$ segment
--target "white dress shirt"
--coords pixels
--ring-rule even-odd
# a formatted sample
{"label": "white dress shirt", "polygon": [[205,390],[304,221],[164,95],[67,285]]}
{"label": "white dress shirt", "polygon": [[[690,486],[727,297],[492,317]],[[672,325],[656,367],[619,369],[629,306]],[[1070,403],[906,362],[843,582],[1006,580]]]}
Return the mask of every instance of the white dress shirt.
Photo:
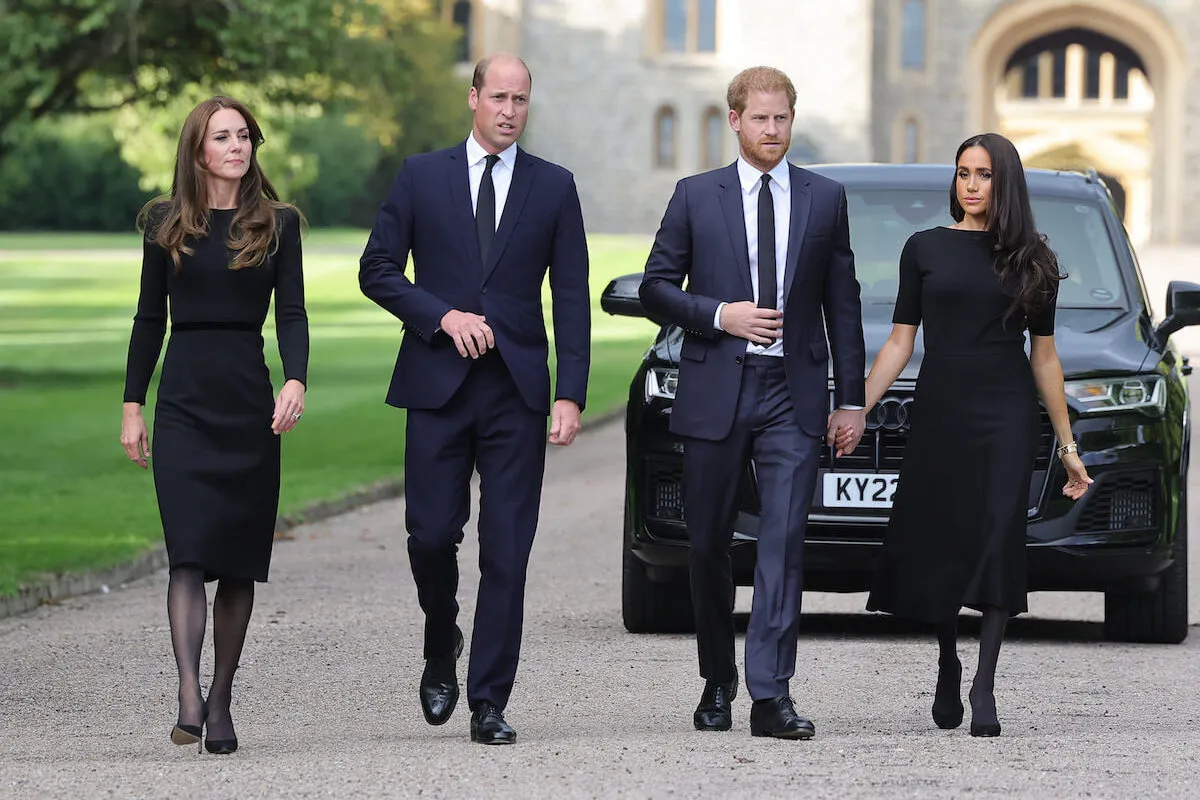
{"label": "white dress shirt", "polygon": [[[518,145],[514,143],[498,154],[500,159],[493,168],[492,177],[495,190],[496,208],[495,222],[498,228],[501,219],[515,166]],[[486,158],[489,153],[476,141],[473,131],[466,140],[466,154],[473,214],[477,206],[479,189],[486,166]]]}
{"label": "white dress shirt", "polygon": [[[776,279],[777,295],[773,303],[776,309],[783,309],[785,274],[791,211],[790,178],[790,168],[786,159],[781,160],[769,173],[763,173],[739,156],[736,163],[742,194],[743,214],[747,240],[751,283],[754,297],[758,298],[758,211],[759,193],[762,189],[762,174],[769,174],[771,179],[768,185],[772,194],[775,222]],[[747,341],[747,352],[751,353],[783,357],[783,339],[778,339],[772,345],[764,346]],[[720,315],[725,303],[718,306],[713,326],[720,330]]]}
{"label": "white dress shirt", "polygon": [[[775,221],[776,277],[777,295],[775,299],[775,308],[784,309],[785,274],[791,211],[790,178],[790,166],[784,158],[768,174],[772,177],[768,185],[772,193]],[[762,189],[762,173],[739,156],[736,164],[742,192],[743,213],[747,239],[751,282],[754,296],[758,297],[758,194]],[[783,357],[782,337],[770,345],[764,346],[747,341],[747,353]],[[723,302],[718,305],[713,326],[720,330],[720,312],[727,303]],[[861,411],[862,406],[843,404],[838,408]]]}

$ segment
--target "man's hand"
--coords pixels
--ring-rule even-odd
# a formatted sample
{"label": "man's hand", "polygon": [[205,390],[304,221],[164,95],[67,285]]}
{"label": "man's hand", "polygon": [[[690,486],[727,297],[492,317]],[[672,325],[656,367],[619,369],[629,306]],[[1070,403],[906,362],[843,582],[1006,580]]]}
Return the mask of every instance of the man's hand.
{"label": "man's hand", "polygon": [[549,435],[549,442],[554,445],[563,446],[569,445],[574,441],[581,425],[581,410],[575,401],[567,399],[557,399],[553,405],[551,415],[551,425]]}
{"label": "man's hand", "polygon": [[783,313],[777,309],[761,308],[751,301],[740,301],[725,304],[720,311],[720,327],[725,332],[760,345],[770,345],[780,338]]}
{"label": "man's hand", "polygon": [[839,458],[855,450],[865,430],[866,409],[838,409],[829,416],[826,441],[829,446],[837,448],[835,456]]}
{"label": "man's hand", "polygon": [[485,317],[473,313],[449,310],[440,321],[440,327],[453,341],[461,356],[476,359],[495,346],[494,336],[490,327],[486,324]]}

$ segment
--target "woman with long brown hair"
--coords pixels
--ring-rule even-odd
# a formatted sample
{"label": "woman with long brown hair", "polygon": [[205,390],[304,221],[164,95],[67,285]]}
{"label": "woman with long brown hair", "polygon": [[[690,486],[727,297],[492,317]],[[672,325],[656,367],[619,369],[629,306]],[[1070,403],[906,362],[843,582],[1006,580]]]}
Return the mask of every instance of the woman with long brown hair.
{"label": "woman with long brown hair", "polygon": [[[255,581],[267,580],[279,495],[281,434],[294,429],[304,410],[309,341],[303,286],[299,211],[280,201],[257,161],[263,133],[247,106],[232,98],[216,96],[199,104],[186,119],[179,140],[171,195],[149,202],[138,219],[145,238],[140,293],[128,354],[121,440],[129,460],[146,469],[151,456],[150,438],[141,412],[166,332],[169,299],[171,330],[155,406],[153,474],[170,566],[167,602],[173,649],[179,674],[178,715],[170,737],[178,745],[203,743],[211,753],[226,754],[238,749],[231,711],[232,685],[253,607]],[[264,358],[262,329],[272,297],[285,383],[275,397]],[[199,667],[207,617],[206,581],[218,581],[213,607],[214,671],[206,699],[201,691]]]}
{"label": "woman with long brown hair", "polygon": [[[912,356],[918,325],[924,325],[925,351],[912,408],[911,430],[878,571],[867,607],[929,622],[936,627],[940,648],[939,669],[932,714],[939,728],[955,728],[962,723],[961,668],[957,653],[957,619],[963,605],[983,612],[978,663],[970,692],[972,736],[998,736],[1001,730],[994,698],[995,669],[1007,619],[1028,609],[1025,550],[1028,496],[1038,439],[1040,394],[1059,443],[1058,454],[1067,475],[1063,495],[1078,500],[1091,482],[1073,441],[1060,364],[1053,338],[1059,272],[1057,258],[1035,226],[1022,164],[1013,144],[999,134],[989,133],[967,139],[958,150],[949,194],[954,225],[914,233],[903,248],[892,333],[875,360],[866,383],[866,406],[875,406]],[[1030,334],[1030,354],[1025,353],[1025,330]]]}

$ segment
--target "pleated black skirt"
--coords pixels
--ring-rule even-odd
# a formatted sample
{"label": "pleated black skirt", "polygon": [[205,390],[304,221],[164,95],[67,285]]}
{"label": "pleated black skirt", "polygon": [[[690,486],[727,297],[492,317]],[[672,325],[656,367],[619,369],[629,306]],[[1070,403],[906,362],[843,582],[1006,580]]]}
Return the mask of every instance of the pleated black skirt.
{"label": "pleated black skirt", "polygon": [[177,325],[169,340],[156,403],[152,444],[154,480],[170,566],[191,565],[203,568],[206,580],[225,578],[267,581],[278,506],[280,478],[280,441],[270,428],[274,401],[260,332],[248,330],[179,330]]}
{"label": "pleated black skirt", "polygon": [[867,608],[937,623],[957,615],[961,607],[999,607],[1014,615],[1027,610],[1026,528],[1031,478],[1038,439],[1039,409],[1029,361],[1022,350],[1011,348],[991,353],[929,358],[922,364],[912,408],[911,428],[880,563]]}

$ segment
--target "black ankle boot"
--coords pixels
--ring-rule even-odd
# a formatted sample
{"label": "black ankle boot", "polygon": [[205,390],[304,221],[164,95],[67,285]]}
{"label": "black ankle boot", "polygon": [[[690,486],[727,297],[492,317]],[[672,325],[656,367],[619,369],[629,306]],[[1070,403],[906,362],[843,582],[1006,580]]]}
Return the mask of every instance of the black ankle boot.
{"label": "black ankle boot", "polygon": [[960,726],[964,717],[964,707],[961,701],[961,664],[957,658],[951,663],[939,661],[939,669],[934,699],[932,707],[932,718],[940,729],[953,729]]}

